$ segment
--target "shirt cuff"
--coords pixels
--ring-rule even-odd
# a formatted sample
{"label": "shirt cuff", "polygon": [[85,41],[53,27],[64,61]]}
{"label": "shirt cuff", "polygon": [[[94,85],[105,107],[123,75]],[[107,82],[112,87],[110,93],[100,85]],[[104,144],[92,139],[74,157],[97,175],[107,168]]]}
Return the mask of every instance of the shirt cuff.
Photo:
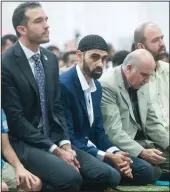
{"label": "shirt cuff", "polygon": [[53,152],[57,146],[56,144],[55,144],[51,146],[49,150],[49,152],[53,153]]}
{"label": "shirt cuff", "polygon": [[120,151],[120,149],[114,146],[112,147],[111,147],[105,151],[109,153],[114,153],[116,151]]}
{"label": "shirt cuff", "polygon": [[104,160],[104,157],[106,153],[100,150],[99,150],[96,157],[102,161]]}
{"label": "shirt cuff", "polygon": [[71,146],[71,142],[68,140],[63,140],[59,142],[59,147],[60,147],[66,144],[70,144]]}
{"label": "shirt cuff", "polygon": [[96,145],[89,140],[88,139],[87,147],[92,147],[92,146],[96,148],[97,148]]}

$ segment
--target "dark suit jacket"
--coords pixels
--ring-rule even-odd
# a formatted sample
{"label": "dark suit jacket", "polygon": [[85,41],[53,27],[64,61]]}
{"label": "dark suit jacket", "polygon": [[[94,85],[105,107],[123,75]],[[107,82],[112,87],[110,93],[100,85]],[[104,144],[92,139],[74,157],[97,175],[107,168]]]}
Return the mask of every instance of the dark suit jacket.
{"label": "dark suit jacket", "polygon": [[[102,117],[100,107],[101,98],[102,94],[102,91],[100,83],[96,80],[94,81],[97,89],[98,90],[92,93],[92,98],[94,114],[94,121],[91,128],[89,122],[87,110],[85,101],[84,92],[81,87],[81,85],[77,74],[76,67],[74,67],[72,68],[66,72],[60,75],[61,93],[61,99],[65,113],[65,114],[67,121],[68,132],[69,132],[72,143],[74,145],[78,148],[83,150],[95,156],[97,155],[98,150],[99,149],[105,151],[109,148],[113,146],[113,145],[109,140],[104,131]],[[87,147],[87,143],[88,141],[89,140],[84,137],[88,137],[90,141],[91,141],[96,145],[98,149],[95,148],[96,147]]]}
{"label": "dark suit jacket", "polygon": [[62,140],[69,140],[64,116],[62,107],[60,101],[60,94],[59,81],[58,62],[56,56],[51,52],[43,48],[40,48],[41,55],[41,59],[44,68],[46,80],[46,89],[47,99],[48,113],[50,129],[50,138],[48,138],[37,128],[40,120],[41,115],[41,111],[39,95],[37,84],[34,77],[27,59],[18,41],[15,44],[2,54],[2,106],[6,114],[9,128],[9,134],[18,141],[23,141],[29,144],[41,149],[48,150],[54,143],[58,144]]}

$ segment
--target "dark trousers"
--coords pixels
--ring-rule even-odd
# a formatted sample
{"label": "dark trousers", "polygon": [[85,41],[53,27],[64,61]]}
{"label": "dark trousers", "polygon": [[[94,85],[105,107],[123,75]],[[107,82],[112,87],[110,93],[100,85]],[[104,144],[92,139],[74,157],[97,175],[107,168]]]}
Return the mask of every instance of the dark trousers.
{"label": "dark trousers", "polygon": [[170,155],[168,151],[166,150],[161,149],[160,147],[155,144],[151,142],[146,142],[146,140],[145,140],[139,139],[141,140],[136,140],[140,145],[147,149],[155,149],[153,148],[157,149],[162,152],[163,155],[162,156],[166,158],[165,162],[162,163],[158,165],[161,169],[162,170],[162,174],[160,178],[160,180],[170,181],[170,161],[169,159]]}
{"label": "dark trousers", "polygon": [[[121,185],[144,185],[153,183],[157,180],[158,180],[161,175],[161,169],[157,166],[152,165],[146,161],[140,158],[134,157],[132,157],[133,163],[131,165],[133,177],[133,179],[131,179],[122,175]],[[113,168],[115,166],[109,162],[107,163],[111,164]]]}
{"label": "dark trousers", "polygon": [[[75,191],[73,192],[79,191],[82,185],[83,181],[94,184],[93,186],[101,185],[105,188],[110,187],[115,187],[119,184],[120,180],[120,176],[116,170],[110,168],[110,166],[101,161],[89,154],[74,147],[73,147],[77,154],[77,158],[79,162],[81,167],[80,169],[80,173],[76,171],[73,167],[62,160],[58,157],[54,155],[49,152],[36,148],[22,142],[14,142],[16,143],[11,143],[17,155],[25,167],[31,172],[37,176],[44,182],[48,184],[48,185],[52,187],[50,191],[53,189],[56,191]],[[91,185],[90,184],[85,188],[89,190]]]}
{"label": "dark trousers", "polygon": [[159,147],[155,145],[155,148],[161,151],[163,154],[162,156],[166,158],[165,162],[164,162],[160,164],[159,165],[160,169],[161,167],[162,173],[160,180],[169,181],[170,181],[170,155],[168,151],[163,150]]}

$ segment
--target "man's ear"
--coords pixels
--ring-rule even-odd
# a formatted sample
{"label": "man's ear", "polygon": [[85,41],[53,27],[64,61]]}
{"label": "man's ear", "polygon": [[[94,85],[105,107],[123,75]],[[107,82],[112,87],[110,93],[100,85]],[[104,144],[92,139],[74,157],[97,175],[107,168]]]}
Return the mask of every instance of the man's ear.
{"label": "man's ear", "polygon": [[126,70],[128,74],[130,74],[132,69],[132,65],[131,64],[127,64],[126,66]]}
{"label": "man's ear", "polygon": [[145,49],[145,48],[144,44],[140,43],[138,43],[137,46],[138,49]]}
{"label": "man's ear", "polygon": [[21,25],[17,26],[17,31],[22,35],[26,35],[26,30],[25,26]]}
{"label": "man's ear", "polygon": [[77,49],[76,54],[77,59],[80,63],[83,59],[83,53],[79,50],[78,51]]}

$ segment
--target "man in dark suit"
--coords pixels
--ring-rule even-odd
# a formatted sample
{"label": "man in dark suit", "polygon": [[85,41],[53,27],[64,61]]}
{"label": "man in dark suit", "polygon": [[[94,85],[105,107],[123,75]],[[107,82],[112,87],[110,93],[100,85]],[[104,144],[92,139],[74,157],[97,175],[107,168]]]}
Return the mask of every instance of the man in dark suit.
{"label": "man in dark suit", "polygon": [[160,169],[143,160],[139,158],[132,158],[132,160],[128,157],[128,153],[121,151],[116,147],[113,144],[106,135],[104,131],[102,118],[100,106],[102,94],[102,89],[100,83],[96,80],[102,75],[103,67],[106,62],[107,54],[107,45],[104,39],[97,35],[87,35],[80,41],[77,52],[77,58],[78,62],[76,66],[61,75],[60,74],[61,88],[61,99],[64,109],[67,121],[68,129],[72,143],[78,148],[83,150],[112,166],[111,170],[115,175],[121,173],[122,177],[122,181],[135,184],[144,184],[151,183],[158,179],[161,173]]}
{"label": "man in dark suit", "polygon": [[17,155],[26,168],[46,182],[55,190],[63,191],[79,191],[82,183],[82,177],[88,181],[91,181],[97,184],[103,183],[112,187],[117,184],[114,183],[113,176],[110,172],[110,168],[92,156],[74,147],[72,148],[67,132],[66,124],[62,107],[60,103],[60,90],[58,76],[58,64],[56,56],[49,51],[39,46],[42,43],[49,42],[49,33],[46,14],[39,3],[35,2],[20,4],[15,10],[12,19],[14,28],[20,41],[17,42],[2,55],[2,105],[6,114],[9,128],[10,141]]}

